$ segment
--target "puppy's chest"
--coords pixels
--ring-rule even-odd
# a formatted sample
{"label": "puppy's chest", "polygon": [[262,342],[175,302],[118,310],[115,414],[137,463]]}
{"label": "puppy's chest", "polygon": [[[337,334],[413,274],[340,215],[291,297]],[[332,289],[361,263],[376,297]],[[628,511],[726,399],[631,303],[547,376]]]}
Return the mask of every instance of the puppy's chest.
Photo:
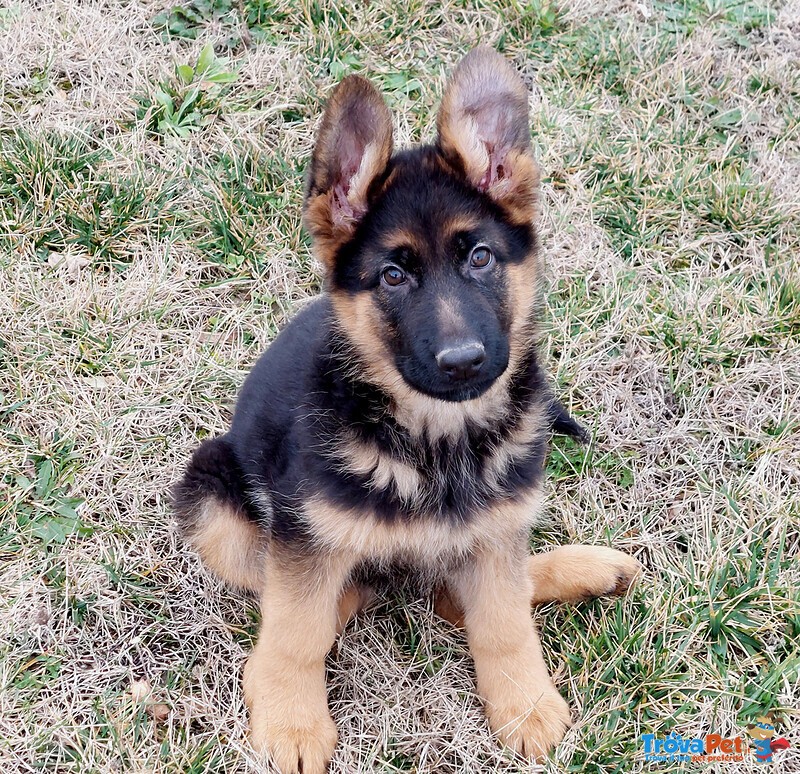
{"label": "puppy's chest", "polygon": [[533,523],[538,514],[545,441],[539,423],[528,418],[503,432],[423,440],[396,438],[391,444],[350,431],[341,432],[336,445],[331,447],[327,462],[333,475],[320,485],[305,509],[306,526],[319,544],[352,552],[361,559],[383,565],[399,562],[420,568],[440,567],[459,560],[482,542],[490,543],[518,535]]}
{"label": "puppy's chest", "polygon": [[340,482],[339,500],[346,501],[348,491],[354,500],[353,505],[373,509],[386,520],[431,517],[457,524],[467,523],[474,514],[539,483],[543,467],[546,445],[539,411],[533,410],[506,428],[484,428],[433,438],[425,436],[411,437],[397,433],[367,434],[343,427],[329,448],[328,464]]}
{"label": "puppy's chest", "polygon": [[535,486],[513,498],[498,501],[476,512],[465,522],[453,522],[431,514],[408,518],[385,519],[366,504],[358,508],[345,507],[322,496],[318,495],[305,503],[304,512],[306,526],[315,543],[326,550],[344,552],[353,560],[373,567],[414,569],[430,574],[459,562],[482,545],[493,546],[524,538],[526,531],[535,521],[540,511],[541,489]]}

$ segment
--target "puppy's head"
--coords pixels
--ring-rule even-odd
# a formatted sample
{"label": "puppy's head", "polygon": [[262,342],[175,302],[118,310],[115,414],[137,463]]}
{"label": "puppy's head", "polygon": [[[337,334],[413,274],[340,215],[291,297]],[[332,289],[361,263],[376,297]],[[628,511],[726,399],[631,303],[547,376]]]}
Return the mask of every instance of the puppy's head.
{"label": "puppy's head", "polygon": [[447,86],[437,120],[438,136],[435,144],[392,155],[391,117],[383,99],[368,81],[351,75],[336,87],[326,110],[312,159],[305,206],[305,221],[323,263],[341,330],[353,342],[372,378],[394,394],[409,389],[449,402],[477,398],[489,389],[530,344],[529,327],[536,295],[537,271],[533,225],[537,204],[538,171],[531,153],[526,90],[517,72],[495,51],[481,46],[463,58]]}

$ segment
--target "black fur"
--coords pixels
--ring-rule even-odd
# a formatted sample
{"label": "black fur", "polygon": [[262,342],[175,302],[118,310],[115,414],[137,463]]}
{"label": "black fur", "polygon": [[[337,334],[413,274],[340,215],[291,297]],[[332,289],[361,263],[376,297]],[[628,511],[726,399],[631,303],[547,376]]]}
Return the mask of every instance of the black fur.
{"label": "black fur", "polygon": [[571,437],[576,441],[582,444],[588,443],[589,435],[586,429],[571,416],[563,405],[557,399],[552,398],[548,408],[548,415],[553,432]]}
{"label": "black fur", "polygon": [[[246,511],[250,510],[246,497],[247,490],[233,449],[225,436],[205,441],[197,448],[183,478],[173,487],[172,494],[179,518],[185,528],[190,529],[204,500],[210,496],[234,506],[237,510]],[[252,517],[257,518],[257,514],[252,511]]]}

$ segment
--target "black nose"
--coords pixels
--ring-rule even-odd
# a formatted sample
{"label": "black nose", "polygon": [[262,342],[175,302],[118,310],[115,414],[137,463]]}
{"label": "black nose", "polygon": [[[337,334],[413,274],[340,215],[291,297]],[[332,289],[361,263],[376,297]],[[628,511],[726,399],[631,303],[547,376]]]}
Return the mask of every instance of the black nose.
{"label": "black nose", "polygon": [[485,361],[485,350],[481,343],[473,341],[456,344],[443,349],[436,355],[436,361],[439,369],[453,381],[464,381],[477,375]]}

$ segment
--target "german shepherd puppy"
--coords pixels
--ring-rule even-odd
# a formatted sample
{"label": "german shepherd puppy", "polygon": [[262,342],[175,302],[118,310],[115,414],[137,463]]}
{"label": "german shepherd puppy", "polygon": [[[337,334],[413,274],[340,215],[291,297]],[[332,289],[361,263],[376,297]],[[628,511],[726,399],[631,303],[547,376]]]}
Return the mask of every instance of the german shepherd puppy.
{"label": "german shepherd puppy", "polygon": [[283,774],[324,772],[338,738],[327,704],[324,660],[339,631],[370,597],[369,573],[408,568],[434,581],[440,614],[465,628],[489,724],[503,742],[525,756],[542,757],[560,740],[570,723],[570,710],[550,679],[530,613],[531,605],[550,600],[572,601],[625,591],[639,570],[639,563],[620,551],[573,545],[530,557],[528,532],[540,513],[544,465],[550,428],[580,435],[581,429],[551,396],[537,358],[535,330],[541,279],[536,227],[539,174],[530,146],[527,91],[517,72],[495,51],[481,46],[462,59],[445,90],[434,144],[394,153],[390,113],[376,89],[363,77],[346,77],[331,95],[312,157],[303,216],[325,270],[327,291],[295,317],[260,359],[242,388],[229,432],[198,447],[175,493],[175,507],[185,533],[206,564],[225,581],[259,594],[262,619],[258,642],[246,665],[243,682],[253,747],[268,752]]}

